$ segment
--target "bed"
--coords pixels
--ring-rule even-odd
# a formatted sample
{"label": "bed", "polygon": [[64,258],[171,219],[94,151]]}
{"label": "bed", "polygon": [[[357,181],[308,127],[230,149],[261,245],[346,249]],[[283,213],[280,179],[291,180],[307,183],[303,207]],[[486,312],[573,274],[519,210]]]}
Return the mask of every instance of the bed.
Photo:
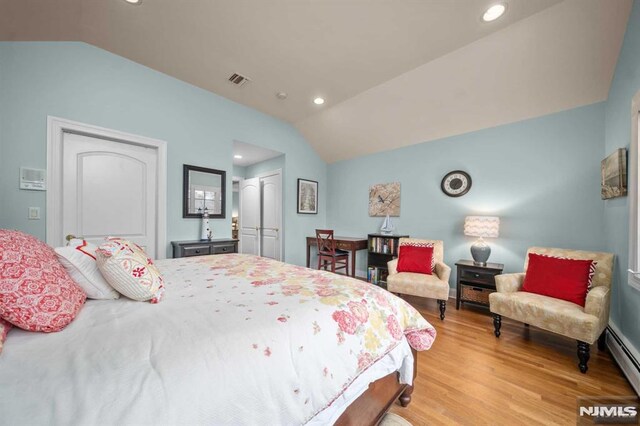
{"label": "bed", "polygon": [[410,305],[380,288],[350,278],[247,255],[233,254],[157,261],[157,265],[165,277],[165,298],[159,305],[126,300],[89,300],[75,320],[63,332],[44,334],[12,329],[0,359],[0,424],[219,424],[373,424],[397,397],[407,405],[415,372],[415,350],[428,350],[435,337],[435,329]]}

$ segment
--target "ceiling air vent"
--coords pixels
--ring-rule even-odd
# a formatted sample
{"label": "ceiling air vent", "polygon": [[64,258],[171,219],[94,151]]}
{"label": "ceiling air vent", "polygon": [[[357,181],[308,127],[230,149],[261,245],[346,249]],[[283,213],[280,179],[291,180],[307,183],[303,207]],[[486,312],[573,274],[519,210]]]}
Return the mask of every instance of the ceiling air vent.
{"label": "ceiling air vent", "polygon": [[228,80],[232,83],[240,87],[251,80],[248,78],[242,75],[235,73],[228,78]]}

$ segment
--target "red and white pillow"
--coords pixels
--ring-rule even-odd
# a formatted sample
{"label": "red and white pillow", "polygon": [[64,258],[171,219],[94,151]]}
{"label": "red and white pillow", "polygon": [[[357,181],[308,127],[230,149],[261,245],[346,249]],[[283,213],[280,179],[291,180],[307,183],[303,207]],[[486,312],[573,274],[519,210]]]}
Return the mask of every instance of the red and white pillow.
{"label": "red and white pillow", "polygon": [[149,301],[156,304],[161,300],[164,290],[163,279],[159,271],[141,247],[127,240],[115,238],[110,238],[96,250],[98,267],[106,281],[117,291],[128,298],[139,301]]}
{"label": "red and white pillow", "polygon": [[527,270],[521,291],[539,294],[571,302],[584,307],[586,300],[586,296],[591,286],[597,263],[593,260],[574,259],[529,253]]}
{"label": "red and white pillow", "polygon": [[3,348],[4,342],[10,329],[12,328],[12,324],[0,318],[0,352],[1,354]]}
{"label": "red and white pillow", "polygon": [[97,246],[81,239],[72,239],[66,247],[61,247],[54,249],[60,262],[69,273],[72,278],[85,292],[88,298],[95,299],[117,299],[121,295],[109,285],[100,272],[96,260],[96,254]]}
{"label": "red and white pillow", "polygon": [[60,331],[72,321],[81,309],[86,299],[84,291],[75,284],[65,269],[59,262],[53,249],[34,237],[21,232],[2,229],[0,233],[0,317],[18,327],[30,331],[53,332]]}
{"label": "red and white pillow", "polygon": [[435,267],[434,248],[434,244],[429,242],[420,242],[412,241],[410,242],[403,242],[399,247],[399,257],[397,267],[397,272],[411,272],[432,275]]}

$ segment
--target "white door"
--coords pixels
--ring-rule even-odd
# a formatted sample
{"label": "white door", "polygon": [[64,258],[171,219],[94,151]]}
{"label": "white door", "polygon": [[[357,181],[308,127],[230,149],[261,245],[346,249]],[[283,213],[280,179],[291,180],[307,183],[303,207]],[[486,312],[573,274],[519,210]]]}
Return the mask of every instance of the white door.
{"label": "white door", "polygon": [[277,260],[281,260],[282,217],[282,201],[281,176],[279,173],[269,176],[261,177],[260,181],[262,192],[262,213],[261,240],[261,256],[271,258]]}
{"label": "white door", "polygon": [[[143,247],[152,258],[158,258],[156,241],[157,223],[156,206],[158,187],[157,169],[158,153],[156,149],[71,133],[64,133],[63,140],[62,167],[62,181],[61,228],[63,237],[69,234],[83,237],[89,241],[99,245],[105,236],[116,236],[128,239]],[[65,241],[57,241],[56,244],[62,245]]]}
{"label": "white door", "polygon": [[240,182],[239,217],[239,249],[240,253],[257,255],[260,256],[260,240],[261,212],[261,197],[260,182],[259,178],[253,178],[251,179],[246,179]]}

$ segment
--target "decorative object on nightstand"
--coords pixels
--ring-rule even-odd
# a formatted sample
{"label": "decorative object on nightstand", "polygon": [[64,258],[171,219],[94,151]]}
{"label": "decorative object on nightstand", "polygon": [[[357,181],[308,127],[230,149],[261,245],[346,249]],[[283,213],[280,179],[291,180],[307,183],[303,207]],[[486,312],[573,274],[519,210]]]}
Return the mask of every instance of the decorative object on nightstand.
{"label": "decorative object on nightstand", "polygon": [[496,291],[495,276],[501,274],[504,268],[504,264],[494,263],[488,263],[484,265],[478,265],[474,262],[469,260],[460,260],[456,263],[457,269],[457,276],[456,309],[460,308],[461,303],[466,302],[489,307],[489,295]]}
{"label": "decorative object on nightstand", "polygon": [[173,258],[177,258],[197,256],[221,254],[234,253],[238,253],[238,239],[233,239],[226,238],[222,239],[214,239],[206,241],[174,241],[171,243],[173,248]]}
{"label": "decorative object on nightstand", "polygon": [[200,241],[210,241],[212,238],[212,231],[209,222],[209,215],[208,208],[205,206],[204,211],[198,208],[198,212],[202,214],[201,234]]}
{"label": "decorative object on nightstand", "polygon": [[395,230],[395,227],[392,222],[389,215],[387,214],[380,229],[382,235],[392,235],[394,230]]}
{"label": "decorative object on nightstand", "polygon": [[479,237],[471,247],[471,253],[475,263],[479,266],[483,266],[487,264],[487,261],[491,253],[491,249],[483,238],[497,238],[499,235],[500,218],[492,216],[468,216],[465,218],[464,229],[464,235],[468,236]]}
{"label": "decorative object on nightstand", "polygon": [[370,275],[374,278],[373,283],[386,288],[386,281],[388,273],[388,262],[392,260],[398,256],[399,242],[400,238],[409,238],[409,235],[396,235],[374,234],[368,234],[368,270]]}

